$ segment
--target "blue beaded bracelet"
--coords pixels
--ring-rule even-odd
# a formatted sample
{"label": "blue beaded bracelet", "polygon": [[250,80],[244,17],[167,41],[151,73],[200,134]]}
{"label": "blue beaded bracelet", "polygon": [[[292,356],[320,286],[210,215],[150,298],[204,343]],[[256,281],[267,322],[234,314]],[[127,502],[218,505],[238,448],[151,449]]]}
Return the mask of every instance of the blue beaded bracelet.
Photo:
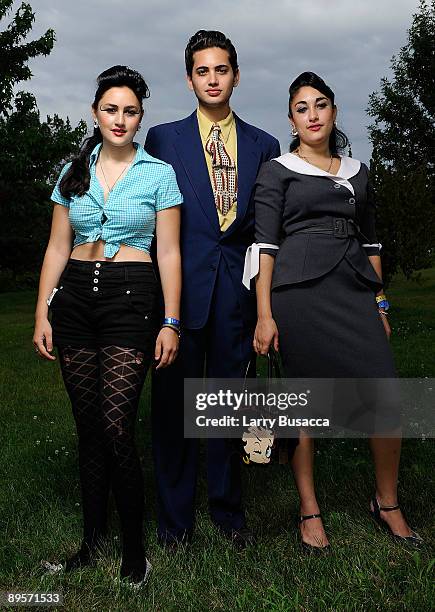
{"label": "blue beaded bracelet", "polygon": [[385,310],[386,312],[389,308],[389,302],[387,300],[383,300],[383,301],[377,303],[378,308],[381,308]]}
{"label": "blue beaded bracelet", "polygon": [[165,317],[163,323],[163,325],[172,325],[179,328],[180,326],[180,320],[177,319],[173,317]]}

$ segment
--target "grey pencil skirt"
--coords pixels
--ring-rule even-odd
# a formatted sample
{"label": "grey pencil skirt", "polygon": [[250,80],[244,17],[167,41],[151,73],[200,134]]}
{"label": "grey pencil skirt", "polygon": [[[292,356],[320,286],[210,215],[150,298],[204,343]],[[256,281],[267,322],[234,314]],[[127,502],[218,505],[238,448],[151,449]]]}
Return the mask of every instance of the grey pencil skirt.
{"label": "grey pencil skirt", "polygon": [[400,406],[400,390],[391,350],[375,300],[376,287],[354,270],[345,258],[334,269],[322,277],[301,283],[283,286],[272,291],[272,309],[279,333],[280,352],[285,376],[291,378],[352,379],[334,383],[334,392],[332,404],[322,406],[322,414],[329,417],[334,427],[358,435],[395,435],[401,425]]}
{"label": "grey pencil skirt", "polygon": [[279,332],[280,351],[285,377],[346,378],[395,378],[396,374],[392,353],[375,300],[375,289],[370,282],[353,269],[344,257],[339,264],[325,276],[304,282],[280,287],[272,291],[272,310]]}

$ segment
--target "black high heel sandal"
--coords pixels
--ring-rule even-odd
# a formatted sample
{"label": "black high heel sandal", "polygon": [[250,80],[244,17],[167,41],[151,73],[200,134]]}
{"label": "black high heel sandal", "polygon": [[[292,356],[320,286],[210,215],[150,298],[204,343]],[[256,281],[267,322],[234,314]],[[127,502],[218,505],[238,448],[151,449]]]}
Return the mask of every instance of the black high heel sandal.
{"label": "black high heel sandal", "polygon": [[[329,554],[331,550],[330,544],[323,546],[314,546],[309,544],[305,542],[301,538],[301,543],[303,551],[307,554],[323,554],[321,555]],[[308,515],[300,515],[298,521],[298,526],[305,521],[316,518],[322,518],[320,513],[316,514]]]}
{"label": "black high heel sandal", "polygon": [[386,521],[380,516],[380,511],[389,512],[400,509],[400,505],[381,507],[375,495],[371,501],[374,509],[369,511],[371,516],[377,523],[381,527],[389,533],[396,542],[417,548],[422,545],[424,541],[418,533],[411,529],[411,536],[401,536],[394,533]]}

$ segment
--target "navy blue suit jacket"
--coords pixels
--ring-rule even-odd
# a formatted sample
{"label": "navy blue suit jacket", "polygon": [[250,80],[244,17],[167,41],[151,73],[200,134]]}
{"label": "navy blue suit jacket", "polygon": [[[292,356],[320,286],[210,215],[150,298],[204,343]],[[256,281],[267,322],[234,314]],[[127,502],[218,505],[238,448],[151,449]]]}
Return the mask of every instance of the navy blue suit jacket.
{"label": "navy blue suit jacket", "polygon": [[198,126],[196,111],[183,120],[155,126],[148,131],[145,148],[150,154],[172,165],[176,173],[177,181],[183,196],[181,230],[181,249],[183,280],[181,314],[184,328],[199,329],[207,322],[217,271],[223,259],[231,277],[234,290],[242,309],[243,317],[250,322],[255,322],[255,294],[246,290],[242,283],[243,266],[246,249],[254,240],[254,213],[253,190],[257,174],[262,163],[280,155],[280,146],[275,138],[263,131],[246,123],[235,115],[237,134],[237,160],[238,182],[237,215],[235,220],[223,234],[220,229],[211,185]]}

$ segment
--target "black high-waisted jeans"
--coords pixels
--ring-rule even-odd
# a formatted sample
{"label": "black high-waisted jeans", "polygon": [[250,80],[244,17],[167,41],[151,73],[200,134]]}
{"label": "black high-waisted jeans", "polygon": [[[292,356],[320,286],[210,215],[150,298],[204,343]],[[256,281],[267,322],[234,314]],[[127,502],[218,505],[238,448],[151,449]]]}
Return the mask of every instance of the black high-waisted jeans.
{"label": "black high-waisted jeans", "polygon": [[58,291],[54,294],[50,306],[52,321],[54,344],[96,348],[103,345],[114,345],[136,348],[148,353],[153,350],[156,326],[154,312],[157,284],[152,262],[93,262],[69,260],[59,280]]}

